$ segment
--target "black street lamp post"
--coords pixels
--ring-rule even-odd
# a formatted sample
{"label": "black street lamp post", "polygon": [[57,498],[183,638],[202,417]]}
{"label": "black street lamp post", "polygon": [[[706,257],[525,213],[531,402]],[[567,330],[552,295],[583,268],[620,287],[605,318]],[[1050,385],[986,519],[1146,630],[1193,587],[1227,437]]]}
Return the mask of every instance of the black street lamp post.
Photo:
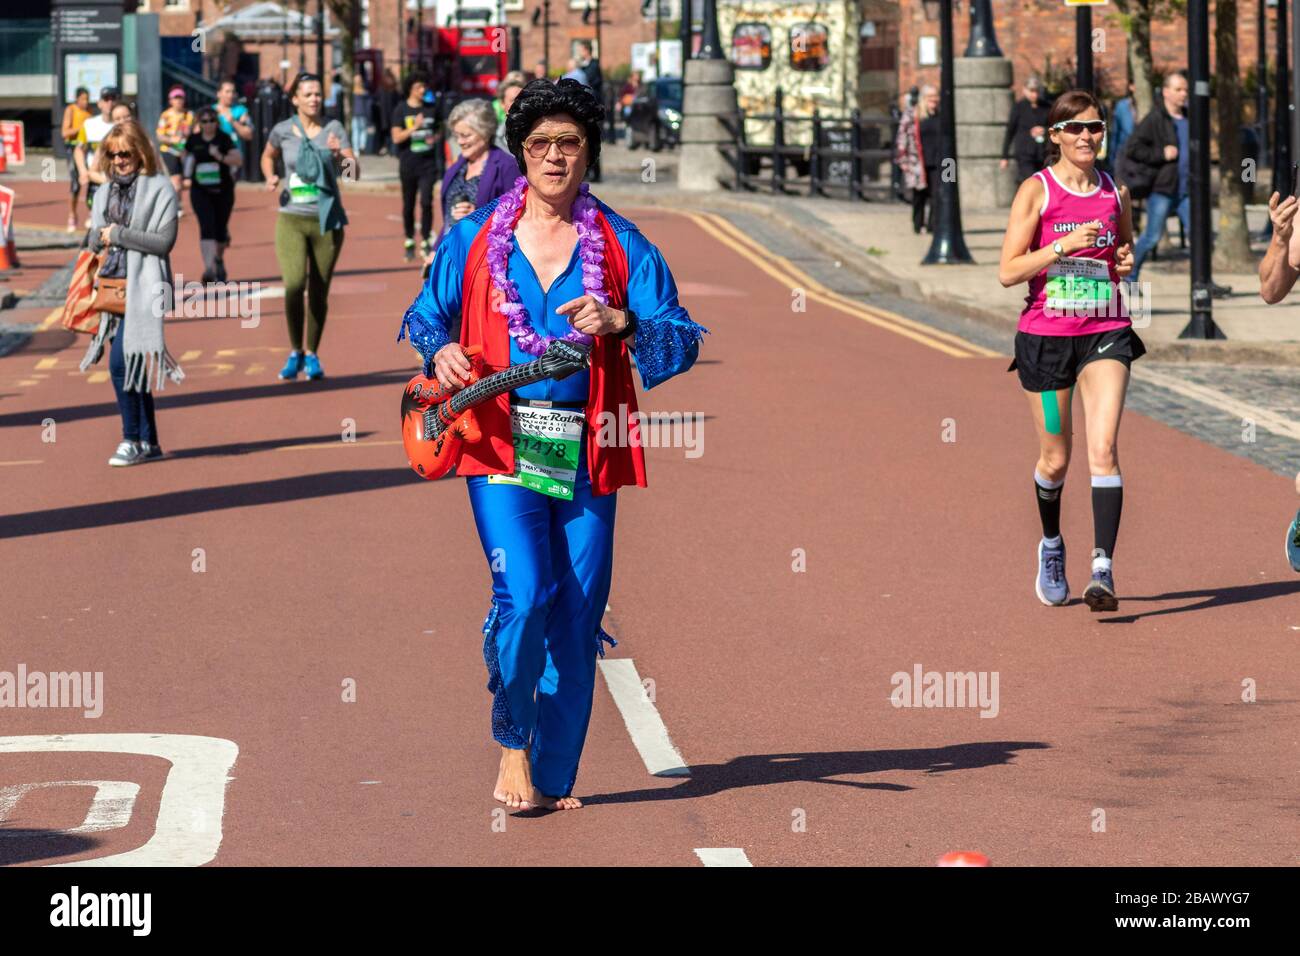
{"label": "black street lamp post", "polygon": [[1189,0],[1187,8],[1189,66],[1191,94],[1189,102],[1189,186],[1191,194],[1191,318],[1179,338],[1214,339],[1224,337],[1212,318],[1212,288],[1211,261],[1213,244],[1211,218],[1210,167],[1210,77],[1209,38],[1209,0]]}
{"label": "black street lamp post", "polygon": [[1002,58],[1003,54],[998,45],[995,34],[995,29],[990,0],[970,0],[970,16],[971,22],[969,43],[964,54],[965,58]]}
{"label": "black street lamp post", "polygon": [[698,59],[724,60],[718,25],[716,0],[702,0],[702,39]]}
{"label": "black street lamp post", "polygon": [[958,264],[975,262],[965,243],[962,230],[957,169],[953,47],[953,0],[941,0],[941,42],[940,125],[941,149],[938,170],[940,181],[937,185],[937,206],[934,213],[935,222],[932,244],[922,264]]}
{"label": "black street lamp post", "polygon": [[1092,12],[1090,7],[1082,6],[1076,9],[1076,87],[1091,92],[1094,88],[1094,76],[1092,46]]}

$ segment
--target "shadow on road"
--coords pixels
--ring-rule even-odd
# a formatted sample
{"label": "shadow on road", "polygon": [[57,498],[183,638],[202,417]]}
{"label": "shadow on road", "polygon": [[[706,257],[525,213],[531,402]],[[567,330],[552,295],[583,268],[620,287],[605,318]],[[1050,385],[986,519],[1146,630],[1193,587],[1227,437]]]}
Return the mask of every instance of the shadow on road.
{"label": "shadow on road", "polygon": [[0,866],[5,866],[51,859],[83,853],[99,845],[100,841],[78,834],[72,834],[57,830],[0,828]]}
{"label": "shadow on road", "polygon": [[675,787],[646,789],[582,797],[585,805],[625,803],[703,797],[738,788],[796,782],[821,782],[871,790],[905,792],[915,788],[899,784],[834,779],[843,776],[905,770],[939,773],[1008,764],[1020,750],[1048,749],[1051,745],[1041,742],[982,742],[924,749],[827,752],[741,756],[722,764],[691,765],[689,779]]}
{"label": "shadow on road", "polygon": [[[274,439],[261,441],[223,444],[184,449],[168,453],[168,459],[181,459],[203,457],[232,456],[255,453],[282,448],[341,442],[339,433],[331,434]],[[357,432],[356,439],[360,440],[370,437],[376,432]]]}
{"label": "shadow on road", "polygon": [[409,467],[316,473],[284,478],[178,491],[129,499],[0,516],[0,539],[110,526],[257,505],[262,505],[383,489],[422,481]]}
{"label": "shadow on road", "polygon": [[1229,586],[1167,593],[1142,597],[1121,597],[1122,602],[1137,601],[1166,601],[1199,598],[1205,599],[1192,604],[1140,613],[1100,617],[1099,624],[1132,623],[1144,618],[1209,609],[1291,595],[1300,592],[1300,580],[1293,580]]}
{"label": "shadow on road", "polygon": [[[409,369],[396,369],[363,374],[328,377],[316,381],[282,382],[277,380],[261,385],[170,395],[163,393],[156,398],[156,407],[160,412],[169,409],[283,396],[288,397],[309,391],[313,394],[407,382],[416,370],[414,365]],[[52,409],[32,410],[0,415],[0,427],[39,427],[45,418],[53,418],[57,423],[120,415],[116,401]],[[398,401],[394,397],[394,409]]]}

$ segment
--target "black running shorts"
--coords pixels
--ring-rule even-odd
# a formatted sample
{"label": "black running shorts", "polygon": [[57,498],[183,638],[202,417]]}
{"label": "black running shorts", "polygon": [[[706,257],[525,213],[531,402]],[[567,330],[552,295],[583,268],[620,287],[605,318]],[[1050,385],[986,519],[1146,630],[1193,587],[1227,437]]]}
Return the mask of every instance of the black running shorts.
{"label": "black running shorts", "polygon": [[1091,362],[1104,359],[1122,361],[1126,367],[1146,352],[1145,346],[1131,326],[1105,332],[1072,336],[1048,336],[1017,331],[1015,338],[1014,359],[1006,371],[1017,371],[1023,389],[1032,392],[1045,392],[1073,387],[1081,369]]}

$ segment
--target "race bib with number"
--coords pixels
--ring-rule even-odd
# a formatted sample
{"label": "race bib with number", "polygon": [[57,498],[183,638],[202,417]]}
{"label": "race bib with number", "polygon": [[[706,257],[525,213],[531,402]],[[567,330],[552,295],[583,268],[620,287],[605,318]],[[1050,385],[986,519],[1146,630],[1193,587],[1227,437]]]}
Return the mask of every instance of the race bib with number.
{"label": "race bib with number", "polygon": [[1052,264],[1047,271],[1045,311],[1091,311],[1105,308],[1111,301],[1114,293],[1107,261],[1103,259],[1066,257]]}
{"label": "race bib with number", "polygon": [[220,165],[215,162],[202,162],[195,165],[194,182],[202,186],[219,186],[221,182]]}
{"label": "race bib with number", "polygon": [[290,174],[289,181],[290,203],[295,204],[312,204],[319,202],[319,189],[315,183],[304,182],[295,172]]}
{"label": "race bib with number", "polygon": [[578,409],[539,408],[526,406],[511,406],[511,422],[515,456],[515,471],[513,475],[490,475],[488,483],[515,484],[561,500],[572,501],[585,413]]}

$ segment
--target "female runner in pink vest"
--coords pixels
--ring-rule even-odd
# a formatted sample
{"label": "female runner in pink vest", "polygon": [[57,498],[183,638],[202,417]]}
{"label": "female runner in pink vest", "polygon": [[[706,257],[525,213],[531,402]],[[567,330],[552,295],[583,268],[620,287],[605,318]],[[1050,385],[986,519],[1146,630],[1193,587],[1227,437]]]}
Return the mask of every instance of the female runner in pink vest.
{"label": "female runner in pink vest", "polygon": [[1004,287],[1029,282],[1028,296],[1019,321],[1011,370],[1017,370],[1035,422],[1040,448],[1033,481],[1044,535],[1037,548],[1036,596],[1046,605],[1064,605],[1070,597],[1065,568],[1065,547],[1060,531],[1060,498],[1071,450],[1071,404],[1077,381],[1085,410],[1095,538],[1090,582],[1082,597],[1093,612],[1117,610],[1118,604],[1112,572],[1112,559],[1120,521],[1123,493],[1117,447],[1117,436],[1129,378],[1129,364],[1146,352],[1119,292],[1120,281],[1132,271],[1132,217],[1128,191],[1095,167],[1106,129],[1097,100],[1087,91],[1072,90],[1057,98],[1047,120],[1050,142],[1046,167],[1022,183],[1014,201],[1002,251],[999,278]]}

